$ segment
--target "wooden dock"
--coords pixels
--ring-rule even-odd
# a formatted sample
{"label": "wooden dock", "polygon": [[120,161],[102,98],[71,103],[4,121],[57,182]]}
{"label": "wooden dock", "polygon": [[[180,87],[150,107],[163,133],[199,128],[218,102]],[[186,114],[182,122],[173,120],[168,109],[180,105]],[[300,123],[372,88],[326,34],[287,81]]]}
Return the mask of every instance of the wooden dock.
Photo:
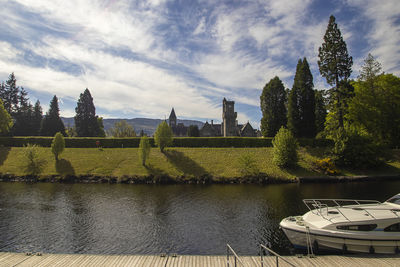
{"label": "wooden dock", "polygon": [[[16,253],[0,252],[0,266],[19,266],[64,266],[68,267],[83,266],[129,266],[152,267],[196,267],[227,266],[226,256],[210,256],[178,255],[176,257],[168,256],[162,257],[158,255],[98,255],[76,254],[44,254],[40,256],[34,255],[29,256],[23,253]],[[285,256],[284,258],[297,266],[349,266],[353,267],[360,266],[370,266],[374,267],[383,266],[400,266],[400,257],[395,255],[391,256],[367,255],[346,255],[342,256],[336,255],[330,256],[318,256],[314,258],[291,256]],[[245,264],[246,267],[261,267],[260,256],[240,256],[241,261]],[[264,259],[264,266],[276,266],[276,259],[272,256],[266,256]],[[279,260],[279,266],[290,266]],[[234,266],[232,256],[230,266]],[[237,266],[241,266],[238,262]]]}

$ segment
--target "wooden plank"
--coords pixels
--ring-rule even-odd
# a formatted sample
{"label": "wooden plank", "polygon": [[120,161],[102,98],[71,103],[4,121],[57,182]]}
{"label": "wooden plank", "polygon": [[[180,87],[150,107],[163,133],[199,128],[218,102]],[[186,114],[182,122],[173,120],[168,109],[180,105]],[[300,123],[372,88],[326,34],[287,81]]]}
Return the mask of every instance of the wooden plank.
{"label": "wooden plank", "polygon": [[[206,255],[202,256],[194,255],[179,255],[175,257],[170,256],[166,257],[161,257],[157,255],[97,255],[75,254],[43,254],[43,256],[27,256],[22,253],[16,253],[0,252],[0,267],[5,266],[16,266],[20,267],[35,266],[45,267],[50,266],[61,267],[90,266],[126,266],[161,267],[203,267],[226,266],[226,256],[216,256]],[[333,255],[331,256],[318,256],[315,258],[311,258],[304,256],[300,258],[296,256],[285,256],[284,258],[297,266],[349,266],[353,267],[362,266],[369,266],[373,267],[380,266],[400,266],[400,257],[396,255],[391,256],[371,255]],[[261,266],[260,256],[241,256],[240,258],[247,267],[253,266],[257,267]],[[275,266],[276,261],[274,256],[264,256],[264,266]],[[279,266],[290,266],[282,260],[279,260]],[[233,257],[230,257],[231,261],[231,266],[233,266]]]}
{"label": "wooden plank", "polygon": [[2,267],[7,267],[16,265],[21,262],[22,262],[33,256],[26,256],[26,254],[22,253],[7,253],[1,258],[0,265]]}

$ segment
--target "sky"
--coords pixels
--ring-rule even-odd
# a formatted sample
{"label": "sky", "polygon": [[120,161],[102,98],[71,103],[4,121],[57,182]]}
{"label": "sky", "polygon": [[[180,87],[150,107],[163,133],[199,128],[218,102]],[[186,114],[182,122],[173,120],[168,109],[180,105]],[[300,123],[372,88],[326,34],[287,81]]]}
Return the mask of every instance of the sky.
{"label": "sky", "polygon": [[292,87],[297,61],[306,56],[313,74],[315,88],[321,90],[329,88],[318,69],[318,49],[322,44],[330,14],[334,15],[354,62],[352,78],[356,78],[366,56],[370,53],[381,63],[385,72],[400,76],[400,0],[243,0],[239,1],[193,0],[170,1],[166,0],[133,1],[123,0],[0,0],[0,81],[6,81],[9,74],[14,71],[19,86],[26,88],[31,102],[40,101],[45,113],[54,94],[58,96],[61,116],[72,117],[80,94],[88,87],[93,97],[97,115],[107,118],[167,118],[173,106],[178,119],[193,119],[220,122],[222,115],[222,98],[234,101],[239,123],[250,122],[254,128],[259,128],[262,114],[259,106],[262,89],[273,77],[278,76],[287,88]]}

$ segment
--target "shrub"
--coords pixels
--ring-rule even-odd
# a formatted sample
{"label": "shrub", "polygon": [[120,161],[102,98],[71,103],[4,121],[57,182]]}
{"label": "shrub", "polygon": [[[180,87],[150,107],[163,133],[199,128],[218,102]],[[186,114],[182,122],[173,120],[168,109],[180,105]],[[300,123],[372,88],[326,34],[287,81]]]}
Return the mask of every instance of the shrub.
{"label": "shrub", "polygon": [[58,161],[58,156],[63,152],[65,147],[65,143],[63,135],[62,136],[61,132],[57,132],[55,135],[51,145],[52,152],[54,155],[55,156],[55,160]]}
{"label": "shrub", "polygon": [[375,167],[382,163],[385,150],[384,146],[379,144],[375,143],[373,139],[365,135],[360,134],[358,131],[348,129],[347,131],[341,127],[334,135],[334,140],[335,144],[332,150],[333,158],[336,164],[341,166],[345,166],[355,168],[368,168]]}
{"label": "shrub", "polygon": [[39,146],[35,145],[28,144],[25,148],[23,154],[22,165],[23,171],[27,174],[33,175],[37,175],[41,173],[47,163],[46,160],[40,158],[40,153]]}
{"label": "shrub", "polygon": [[147,165],[146,164],[146,160],[148,159],[150,153],[150,149],[151,149],[150,143],[146,135],[145,135],[143,136],[142,136],[140,141],[139,148],[138,153],[139,151],[139,157],[143,166]]}
{"label": "shrub", "polygon": [[314,164],[315,168],[318,171],[322,172],[327,175],[335,175],[339,174],[339,172],[336,168],[334,163],[332,159],[328,157],[329,158],[325,158],[318,160],[316,160]]}
{"label": "shrub", "polygon": [[290,167],[296,165],[298,161],[298,157],[297,152],[298,144],[295,138],[291,132],[287,129],[282,126],[272,141],[273,147],[273,161],[277,166],[282,167]]}
{"label": "shrub", "polygon": [[248,153],[246,153],[242,155],[238,158],[239,170],[242,176],[255,176],[259,174],[259,170],[255,160],[252,154]]}
{"label": "shrub", "polygon": [[171,129],[166,122],[167,121],[164,121],[160,124],[159,124],[154,135],[155,144],[159,147],[161,152],[164,152],[164,149],[167,147],[172,145],[172,143],[173,137],[172,139],[173,134]]}

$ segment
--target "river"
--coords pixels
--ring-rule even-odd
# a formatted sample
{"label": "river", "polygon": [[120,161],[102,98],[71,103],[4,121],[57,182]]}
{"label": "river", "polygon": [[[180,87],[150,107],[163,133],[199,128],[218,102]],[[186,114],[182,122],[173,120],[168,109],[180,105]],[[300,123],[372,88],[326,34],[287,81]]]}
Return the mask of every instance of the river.
{"label": "river", "polygon": [[72,253],[111,254],[150,254],[169,253],[203,255],[225,254],[227,242],[241,255],[257,255],[259,243],[269,245],[278,252],[285,255],[293,253],[290,243],[279,228],[280,219],[288,216],[302,214],[307,211],[301,200],[305,198],[348,198],[385,200],[400,191],[400,181],[387,181],[383,182],[372,182],[316,184],[242,185],[149,185],[37,183],[29,184],[18,182],[14,183],[0,182],[0,251],[19,252]]}

